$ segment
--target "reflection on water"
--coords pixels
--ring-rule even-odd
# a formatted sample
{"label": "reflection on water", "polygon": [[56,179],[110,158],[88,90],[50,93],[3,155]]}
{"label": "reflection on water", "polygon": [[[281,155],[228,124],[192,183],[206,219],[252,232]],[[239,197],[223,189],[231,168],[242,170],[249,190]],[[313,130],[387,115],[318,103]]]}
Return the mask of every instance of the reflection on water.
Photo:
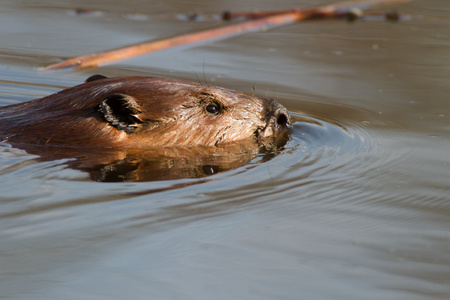
{"label": "reflection on water", "polygon": [[[66,160],[65,164],[73,169],[89,173],[91,179],[100,182],[147,181],[180,179],[185,178],[198,178],[212,175],[243,166],[249,163],[265,162],[279,153],[290,137],[287,133],[274,140],[264,144],[251,140],[245,140],[216,147],[172,147],[149,149],[144,150],[140,149],[109,150],[91,149],[88,152],[84,149],[57,146],[20,144],[14,146],[26,150],[28,153],[38,155],[40,160],[47,161]],[[5,143],[1,149],[8,153],[11,147]],[[57,173],[51,175],[58,177]],[[36,172],[41,173],[38,168]]]}
{"label": "reflection on water", "polygon": [[[87,176],[103,176],[116,167],[117,173],[135,174],[135,156],[125,156],[99,164],[100,169],[82,169],[82,160],[64,157],[47,160],[4,144],[0,149],[0,298],[11,299],[212,299],[446,299],[450,298],[449,219],[450,214],[449,157],[448,45],[450,8],[446,1],[411,1],[398,8],[413,17],[405,23],[364,22],[348,23],[331,21],[306,23],[136,59],[96,71],[109,75],[154,75],[190,79],[203,76],[208,82],[251,93],[253,85],[261,96],[275,98],[291,112],[294,121],[291,139],[275,153],[254,153],[230,159],[223,172],[201,167],[215,165],[200,158],[199,169],[213,176],[144,182],[117,182],[103,183],[87,180]],[[167,16],[185,13],[190,4],[173,2],[152,7],[138,1],[132,9],[129,4],[106,9],[112,3],[82,1],[72,4],[48,0],[27,10],[13,2],[6,6],[10,10],[0,21],[4,29],[0,54],[1,68],[0,97],[2,105],[31,99],[54,92],[55,86],[72,86],[89,75],[81,72],[40,73],[32,69],[56,58],[81,54],[151,38],[147,35],[169,36],[187,29],[189,22],[164,19],[138,21],[128,18],[109,20],[109,13],[139,11],[148,16],[153,8]],[[301,3],[258,1],[258,9],[314,5],[318,2],[306,0]],[[66,13],[80,6],[108,13],[87,18]],[[207,4],[213,13],[223,11],[223,3],[210,0]],[[163,161],[184,168],[182,161],[171,158]],[[143,159],[141,163],[151,171],[154,162]],[[240,3],[250,9],[256,9],[252,3]],[[55,24],[61,24],[59,33],[54,31]]]}

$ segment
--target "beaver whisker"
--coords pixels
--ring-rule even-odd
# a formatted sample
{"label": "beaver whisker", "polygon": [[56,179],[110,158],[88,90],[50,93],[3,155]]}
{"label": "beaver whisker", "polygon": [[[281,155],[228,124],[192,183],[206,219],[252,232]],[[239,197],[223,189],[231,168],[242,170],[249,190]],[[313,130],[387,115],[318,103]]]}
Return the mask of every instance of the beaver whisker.
{"label": "beaver whisker", "polygon": [[215,146],[217,147],[218,145],[223,139],[226,133],[224,133],[219,137],[218,137],[214,145]]}
{"label": "beaver whisker", "polygon": [[227,133],[227,130],[232,127],[231,126],[227,126],[223,128],[222,128],[218,131],[214,137],[216,140],[214,146],[217,146],[224,138]]}

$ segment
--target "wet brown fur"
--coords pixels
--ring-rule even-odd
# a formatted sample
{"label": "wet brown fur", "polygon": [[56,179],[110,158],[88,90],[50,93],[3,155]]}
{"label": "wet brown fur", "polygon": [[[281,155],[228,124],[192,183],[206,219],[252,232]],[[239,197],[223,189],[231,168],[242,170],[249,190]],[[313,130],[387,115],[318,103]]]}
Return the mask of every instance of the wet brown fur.
{"label": "wet brown fur", "polygon": [[[0,108],[0,137],[2,142],[39,145],[68,145],[78,147],[119,148],[123,149],[180,146],[212,146],[244,139],[260,139],[273,137],[288,131],[289,123],[289,115],[285,108],[274,101],[254,97],[232,90],[169,79],[137,76],[131,77],[99,78],[39,99]],[[108,109],[101,106],[107,98],[113,94],[129,99],[128,110],[130,114],[128,120],[133,123],[125,130],[110,124],[105,114]],[[220,108],[220,113],[210,114],[205,108],[212,103]]]}

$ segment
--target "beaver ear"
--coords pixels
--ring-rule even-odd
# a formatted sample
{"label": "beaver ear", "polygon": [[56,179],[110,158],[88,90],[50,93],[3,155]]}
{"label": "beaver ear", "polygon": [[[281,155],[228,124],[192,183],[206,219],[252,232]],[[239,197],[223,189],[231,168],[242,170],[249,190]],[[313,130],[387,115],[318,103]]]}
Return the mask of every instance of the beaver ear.
{"label": "beaver ear", "polygon": [[130,96],[122,94],[111,94],[102,101],[98,107],[98,111],[99,111],[103,114],[104,118],[111,126],[115,127],[119,130],[124,131],[128,133],[133,133],[138,127],[143,122],[135,115],[141,113],[138,105],[134,98]]}
{"label": "beaver ear", "polygon": [[109,78],[103,75],[95,74],[97,75],[93,75],[89,77],[85,80],[85,83],[98,80],[107,78]]}

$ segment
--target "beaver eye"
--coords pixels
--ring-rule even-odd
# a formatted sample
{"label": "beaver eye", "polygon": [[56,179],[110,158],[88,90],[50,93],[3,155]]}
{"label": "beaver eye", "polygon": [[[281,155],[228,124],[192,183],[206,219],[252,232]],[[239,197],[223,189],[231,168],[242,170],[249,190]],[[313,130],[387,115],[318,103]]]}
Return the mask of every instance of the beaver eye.
{"label": "beaver eye", "polygon": [[217,115],[220,112],[221,108],[219,104],[214,102],[211,103],[206,106],[206,111],[209,113],[213,115]]}

